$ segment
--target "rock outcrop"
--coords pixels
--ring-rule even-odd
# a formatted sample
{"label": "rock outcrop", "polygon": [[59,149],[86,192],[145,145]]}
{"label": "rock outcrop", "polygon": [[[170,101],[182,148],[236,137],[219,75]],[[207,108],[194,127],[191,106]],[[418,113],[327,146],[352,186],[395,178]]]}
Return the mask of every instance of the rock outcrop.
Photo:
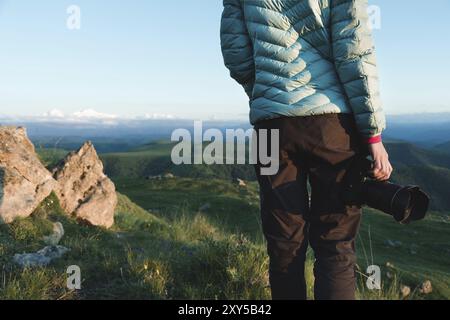
{"label": "rock outcrop", "polygon": [[103,165],[97,154],[95,149],[91,142],[87,142],[76,152],[71,153],[53,170],[53,176],[59,185],[56,191],[62,207],[67,213],[72,214],[78,219],[89,223],[96,226],[111,227],[114,222],[114,214],[117,203],[117,197],[114,184],[104,173],[103,169]]}
{"label": "rock outcrop", "polygon": [[57,188],[57,184],[48,170],[43,166],[35,152],[35,148],[27,136],[25,128],[18,127],[0,127],[0,223],[10,223],[16,218],[29,216],[45,198],[49,196],[52,191]]}
{"label": "rock outcrop", "polygon": [[[79,219],[96,226],[111,227],[114,222],[114,214],[117,203],[117,197],[114,184],[103,172],[103,165],[96,152],[91,142],[86,143],[77,151],[69,154],[52,173],[46,169],[37,156],[34,146],[27,136],[26,129],[19,127],[0,127],[0,223],[9,223],[17,218],[30,216],[41,202],[54,191],[59,198],[62,208],[69,214],[73,214]],[[61,234],[60,229],[54,239],[48,239],[53,244]]]}

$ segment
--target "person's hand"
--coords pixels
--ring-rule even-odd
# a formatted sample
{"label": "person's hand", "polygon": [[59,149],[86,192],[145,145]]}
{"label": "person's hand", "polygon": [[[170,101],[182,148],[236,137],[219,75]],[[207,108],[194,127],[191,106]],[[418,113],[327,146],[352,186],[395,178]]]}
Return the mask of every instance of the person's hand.
{"label": "person's hand", "polygon": [[393,171],[393,168],[389,160],[388,154],[382,142],[377,143],[369,145],[369,151],[374,161],[372,170],[370,171],[371,177],[378,181],[386,181],[390,178]]}

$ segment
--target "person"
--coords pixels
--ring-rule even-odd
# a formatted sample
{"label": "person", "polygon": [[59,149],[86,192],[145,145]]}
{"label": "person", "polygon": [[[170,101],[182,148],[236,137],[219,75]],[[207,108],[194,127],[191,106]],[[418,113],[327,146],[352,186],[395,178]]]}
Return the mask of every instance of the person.
{"label": "person", "polygon": [[314,274],[314,296],[320,300],[355,300],[356,282],[355,269],[356,263],[355,242],[362,215],[361,206],[346,204],[340,195],[346,174],[360,157],[371,154],[374,162],[372,176],[379,181],[388,180],[393,170],[382,140],[382,133],[386,125],[380,97],[376,58],[369,20],[367,0],[225,0],[221,23],[221,46],[225,64],[233,78],[242,85],[250,100],[250,119],[256,130],[279,130],[279,171],[275,175],[265,176],[260,173],[261,164],[255,165],[260,189],[262,226],[270,259],[269,276],[273,299],[307,299],[304,269],[307,250],[310,243],[315,255]]}

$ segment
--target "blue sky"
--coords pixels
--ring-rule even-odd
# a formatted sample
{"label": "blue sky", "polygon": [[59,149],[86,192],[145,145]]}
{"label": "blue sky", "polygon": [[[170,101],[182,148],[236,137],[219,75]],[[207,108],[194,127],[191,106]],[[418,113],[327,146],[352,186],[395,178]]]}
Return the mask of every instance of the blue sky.
{"label": "blue sky", "polygon": [[[241,88],[232,81],[222,63],[219,40],[219,29],[222,4],[221,0],[74,0],[70,1],[60,0],[31,1],[27,0],[0,0],[0,114],[37,115],[54,108],[70,113],[83,109],[94,109],[100,112],[127,115],[160,113],[175,114],[182,116],[212,114],[246,115],[248,111],[247,100]],[[382,95],[387,113],[435,112],[450,111],[449,62],[450,0],[434,0],[429,2],[400,0],[374,0],[370,2],[381,7],[381,29],[375,31],[382,85]],[[71,31],[66,28],[67,8],[74,3],[82,9],[81,31]]]}

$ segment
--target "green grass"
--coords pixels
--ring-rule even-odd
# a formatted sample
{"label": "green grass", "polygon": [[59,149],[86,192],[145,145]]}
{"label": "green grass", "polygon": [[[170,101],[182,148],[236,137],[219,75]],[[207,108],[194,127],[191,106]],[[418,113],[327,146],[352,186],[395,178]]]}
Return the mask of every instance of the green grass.
{"label": "green grass", "polygon": [[48,168],[51,169],[57,165],[59,161],[65,157],[69,152],[63,149],[54,148],[50,149],[47,149],[39,147],[37,150],[37,153],[43,165]]}
{"label": "green grass", "polygon": [[[0,263],[3,267],[0,276],[0,299],[217,299],[269,299],[267,272],[268,262],[260,224],[258,189],[257,182],[249,182],[245,189],[232,182],[232,176],[245,177],[245,173],[218,166],[171,167],[167,160],[170,144],[154,143],[131,152],[102,155],[106,168],[113,173],[113,179],[120,194],[115,226],[110,230],[79,225],[64,215],[54,196],[46,200],[31,218],[17,221],[8,226],[0,226]],[[424,221],[407,226],[397,225],[391,217],[367,208],[364,214],[360,236],[357,243],[359,272],[358,297],[362,299],[399,299],[400,284],[410,285],[412,292],[411,299],[450,299],[450,234],[448,213],[433,213]],[[44,246],[42,237],[50,232],[54,221],[62,222],[67,232],[61,243],[71,249],[67,255],[47,268],[22,270],[12,263],[12,255],[16,253],[36,251]],[[448,197],[441,195],[446,176],[441,173],[437,175],[443,179],[440,183],[424,174],[400,166],[399,182],[408,183],[418,181],[439,192],[439,204],[445,205]],[[72,264],[80,265],[82,272],[83,282],[81,291],[72,292],[65,289],[65,269]],[[364,271],[371,264],[380,265],[383,275],[382,291],[366,289]],[[309,297],[313,296],[313,254],[309,251],[309,258],[306,265]],[[48,153],[39,153],[50,168],[65,152],[55,150]],[[169,172],[185,177],[172,179],[146,180],[145,176]],[[418,286],[428,278],[433,283],[433,293],[425,296],[419,293]],[[397,248],[386,244],[386,240],[401,241]],[[429,170],[444,169],[430,166]]]}
{"label": "green grass", "polygon": [[[268,298],[266,267],[267,261],[263,248],[251,242],[242,236],[223,233],[209,224],[206,218],[199,215],[193,219],[181,216],[175,223],[154,216],[131,202],[126,196],[120,195],[116,218],[116,224],[112,230],[79,225],[73,220],[62,213],[56,198],[52,194],[30,218],[19,220],[12,224],[0,226],[0,243],[2,272],[0,278],[0,299],[178,299],[206,298],[231,299],[259,299]],[[47,268],[20,269],[12,261],[12,256],[16,253],[36,251],[44,246],[42,238],[51,232],[51,226],[57,220],[64,225],[66,234],[60,244],[70,248],[70,252]],[[74,264],[80,266],[83,280],[81,291],[72,292],[65,288],[65,272],[67,267]],[[254,259],[255,263],[248,264],[248,257]]]}
{"label": "green grass", "polygon": [[[120,192],[115,225],[111,230],[80,225],[63,213],[54,194],[45,200],[31,217],[0,226],[0,263],[3,267],[0,274],[0,299],[270,299],[267,270],[268,262],[264,242],[261,235],[258,214],[258,199],[256,185],[251,183],[248,188],[241,188],[224,180],[201,180],[185,178],[177,178],[158,181],[142,181],[122,180],[116,182]],[[400,299],[399,288],[401,283],[410,285],[413,289],[425,279],[430,279],[434,287],[433,295],[421,296],[416,289],[410,298],[419,299],[448,299],[450,294],[448,290],[449,276],[446,269],[449,264],[448,257],[443,254],[448,242],[448,220],[443,216],[433,215],[425,222],[407,227],[397,225],[390,219],[378,213],[370,212],[365,215],[360,239],[358,246],[360,253],[359,265],[362,272],[373,261],[381,266],[385,275],[388,270],[385,266],[388,261],[395,266],[389,269],[394,278],[383,277],[383,291],[371,291],[364,288],[364,275],[359,278],[358,297],[362,299]],[[36,251],[44,246],[42,238],[51,232],[52,223],[57,221],[63,223],[66,233],[60,245],[70,248],[70,252],[46,268],[20,269],[12,261],[12,256],[17,253]],[[66,268],[71,265],[79,265],[82,272],[82,291],[71,291],[66,288]],[[312,252],[306,264],[309,297],[313,296]],[[383,244],[386,238],[402,241],[405,245],[398,248],[390,248]],[[408,251],[408,243],[414,244],[417,255],[411,255]],[[208,200],[209,209],[201,212],[197,209]]]}
{"label": "green grass", "polygon": [[[363,285],[360,286],[360,297],[369,298],[399,298],[398,294],[400,283],[410,286],[413,290],[426,279],[432,280],[435,292],[424,298],[415,292],[415,298],[449,299],[450,295],[450,274],[448,268],[450,264],[450,229],[448,215],[433,213],[424,221],[405,226],[397,224],[391,217],[371,209],[365,209],[361,231],[357,244],[359,255],[358,263],[361,271],[365,271],[368,265],[376,264],[381,267],[384,280],[388,271],[396,278],[388,284],[381,293],[365,290]],[[172,213],[182,212],[185,218],[198,216],[199,207],[206,203],[210,203],[210,208],[203,213],[215,228],[231,234],[241,233],[260,246],[264,246],[259,217],[259,202],[256,183],[250,182],[247,188],[241,188],[235,184],[221,180],[202,180],[186,178],[178,178],[159,181],[151,181],[127,179],[118,179],[115,183],[121,192],[126,194],[142,207],[154,211],[156,215],[176,221],[177,217],[171,218]],[[393,248],[385,244],[387,240],[398,241],[402,243],[399,247]],[[394,268],[386,268],[386,263],[394,264]],[[312,271],[308,276],[312,283]],[[361,281],[365,281],[363,276]]]}
{"label": "green grass", "polygon": [[[392,218],[374,210],[366,209],[358,245],[362,254],[361,261],[373,262],[380,265],[385,273],[390,272],[400,277],[403,283],[415,290],[418,284],[426,280],[431,280],[433,287],[433,293],[427,298],[450,298],[450,233],[450,221],[448,215],[433,213],[424,221],[418,222],[405,226],[393,222]],[[386,240],[400,241],[402,243],[397,247],[393,247],[386,244]],[[394,268],[385,267],[387,262],[393,264]]]}
{"label": "green grass", "polygon": [[155,180],[115,179],[117,189],[128,196],[141,207],[159,216],[173,221],[179,219],[179,213],[191,218],[200,213],[201,207],[208,206],[202,213],[207,215],[210,222],[219,229],[228,233],[243,233],[253,240],[262,240],[259,221],[259,204],[257,184],[253,182],[248,183],[248,188],[243,188],[234,183],[225,180],[213,179],[208,180],[187,178]]}

